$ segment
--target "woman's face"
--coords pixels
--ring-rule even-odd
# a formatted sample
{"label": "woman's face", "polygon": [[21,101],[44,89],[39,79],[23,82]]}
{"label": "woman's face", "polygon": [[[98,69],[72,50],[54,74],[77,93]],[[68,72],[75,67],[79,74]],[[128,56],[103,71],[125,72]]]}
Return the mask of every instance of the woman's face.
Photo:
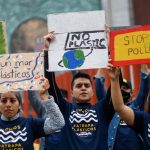
{"label": "woman's face", "polygon": [[20,105],[19,101],[14,93],[10,92],[5,93],[1,94],[0,99],[0,107],[1,115],[2,113],[5,117],[10,119],[10,118],[14,117],[17,113],[19,109]]}

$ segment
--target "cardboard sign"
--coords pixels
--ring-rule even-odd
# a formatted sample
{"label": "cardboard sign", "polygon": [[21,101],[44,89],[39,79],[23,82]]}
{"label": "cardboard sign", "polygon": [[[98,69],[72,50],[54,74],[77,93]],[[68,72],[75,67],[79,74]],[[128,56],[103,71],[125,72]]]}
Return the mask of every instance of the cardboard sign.
{"label": "cardboard sign", "polygon": [[7,45],[6,31],[6,28],[5,21],[0,21],[0,54],[4,54],[7,53],[8,50]]}
{"label": "cardboard sign", "polygon": [[12,54],[0,55],[0,90],[1,92],[10,91],[30,90],[38,90],[42,89],[41,86],[41,84],[40,77],[44,77],[43,55],[43,53],[40,53],[40,52],[38,53],[24,53]]}
{"label": "cardboard sign", "polygon": [[105,16],[104,11],[92,11],[90,12],[78,12],[70,13],[52,14],[48,15],[48,28],[49,32],[51,31],[55,31],[55,39],[51,42],[49,50],[49,71],[75,70],[83,69],[100,68],[106,67],[106,66],[108,59],[107,53],[108,55],[107,42],[105,36],[104,28],[105,24]]}
{"label": "cardboard sign", "polygon": [[130,29],[114,31],[110,32],[110,47],[111,57],[113,61],[113,64],[117,66],[135,64],[150,63],[150,26],[142,26],[140,27],[130,28]]}

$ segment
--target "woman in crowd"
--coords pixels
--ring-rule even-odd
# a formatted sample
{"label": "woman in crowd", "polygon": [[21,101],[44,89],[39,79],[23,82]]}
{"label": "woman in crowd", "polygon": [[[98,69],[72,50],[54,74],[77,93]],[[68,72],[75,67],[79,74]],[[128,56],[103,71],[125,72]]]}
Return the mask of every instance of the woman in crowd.
{"label": "woman in crowd", "polygon": [[[19,150],[33,150],[33,143],[36,138],[42,137],[52,133],[60,129],[65,125],[64,120],[62,115],[52,96],[47,95],[47,90],[49,86],[48,80],[44,78],[45,79],[41,79],[43,89],[40,93],[47,104],[45,109],[45,118],[47,119],[31,118],[26,118],[20,117],[19,112],[21,108],[21,97],[19,92],[13,92],[9,91],[5,93],[1,93],[0,96],[0,109],[1,113],[0,122],[0,149],[4,150],[9,149],[14,150],[18,149]],[[29,94],[34,95],[38,94],[39,93],[33,91],[29,91]]]}

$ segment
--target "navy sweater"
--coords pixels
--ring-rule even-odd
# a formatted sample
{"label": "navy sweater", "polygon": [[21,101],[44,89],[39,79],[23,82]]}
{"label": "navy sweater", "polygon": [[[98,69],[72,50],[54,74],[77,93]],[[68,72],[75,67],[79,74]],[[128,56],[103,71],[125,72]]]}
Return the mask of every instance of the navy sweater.
{"label": "navy sweater", "polygon": [[134,129],[139,133],[140,133],[142,137],[144,142],[144,146],[143,150],[149,150],[150,148],[150,114],[142,112],[138,112],[136,111],[134,112],[135,116],[134,125]]}
{"label": "navy sweater", "polygon": [[[46,78],[48,78],[50,85],[49,94],[54,96],[54,98],[60,109],[64,117],[65,121],[65,125],[61,132],[61,135],[59,143],[59,149],[64,150],[107,150],[108,148],[107,144],[108,132],[108,126],[113,115],[114,115],[114,111],[112,106],[109,102],[110,99],[106,96],[106,98],[95,105],[87,104],[80,104],[76,105],[76,106],[68,102],[64,99],[63,98],[59,89],[55,81],[55,77],[54,73],[50,73],[46,71],[45,74]],[[45,68],[49,67],[48,66],[47,61],[48,63],[47,57],[45,54],[45,60],[46,64]],[[110,98],[110,93],[109,96]]]}
{"label": "navy sweater", "polygon": [[45,134],[43,128],[44,130],[44,124],[45,120],[43,119],[41,119],[25,118],[20,117],[12,121],[5,121],[0,119],[0,150],[33,150],[33,141],[37,138],[44,136]]}

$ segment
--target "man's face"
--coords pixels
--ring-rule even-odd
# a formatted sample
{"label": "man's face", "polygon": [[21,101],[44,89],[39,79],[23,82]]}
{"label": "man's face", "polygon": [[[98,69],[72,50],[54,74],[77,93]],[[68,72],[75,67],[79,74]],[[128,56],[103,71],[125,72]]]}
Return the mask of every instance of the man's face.
{"label": "man's face", "polygon": [[8,92],[6,93],[1,94],[0,101],[0,110],[3,115],[7,118],[11,118],[15,116],[17,113],[19,109],[20,104],[17,98],[14,93]]}
{"label": "man's face", "polygon": [[74,80],[72,92],[72,96],[76,99],[78,103],[86,103],[90,102],[91,99],[93,95],[93,92],[92,85],[89,79],[85,78],[78,78]]}

